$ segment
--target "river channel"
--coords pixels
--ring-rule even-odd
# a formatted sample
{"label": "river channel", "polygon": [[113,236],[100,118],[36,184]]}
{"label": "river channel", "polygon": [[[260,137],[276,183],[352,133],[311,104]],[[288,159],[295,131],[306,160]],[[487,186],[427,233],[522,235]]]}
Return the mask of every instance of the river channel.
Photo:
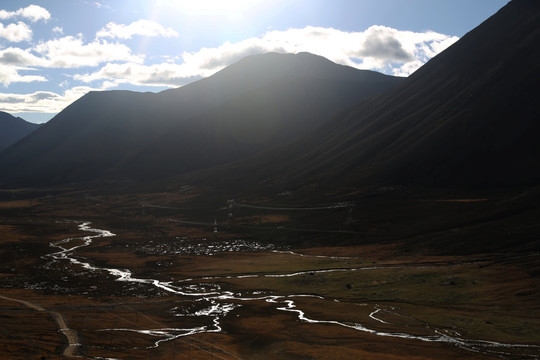
{"label": "river channel", "polygon": [[[71,237],[50,244],[54,251],[44,256],[54,262],[68,262],[82,272],[97,274],[101,273],[110,275],[114,281],[144,285],[158,289],[172,295],[190,299],[195,304],[192,312],[186,311],[186,307],[181,309],[175,308],[169,309],[172,316],[181,316],[200,319],[200,323],[196,326],[184,328],[156,328],[140,329],[107,327],[99,330],[105,332],[114,332],[137,333],[154,339],[152,347],[157,347],[166,342],[180,338],[202,333],[222,333],[222,320],[244,304],[257,301],[272,304],[276,310],[291,313],[300,321],[307,324],[323,324],[342,327],[381,337],[407,339],[411,341],[446,343],[469,351],[507,359],[539,358],[540,346],[536,345],[503,343],[479,339],[470,339],[455,331],[449,331],[426,324],[423,334],[410,333],[405,325],[400,331],[389,331],[381,330],[391,323],[382,314],[400,316],[392,306],[373,304],[359,304],[372,307],[367,320],[370,326],[361,323],[315,318],[308,315],[298,304],[298,299],[309,297],[336,302],[340,299],[326,299],[318,295],[302,294],[278,295],[257,292],[239,293],[224,289],[214,281],[218,276],[197,279],[197,285],[190,282],[194,279],[176,279],[172,281],[165,281],[158,279],[137,277],[128,269],[96,266],[91,260],[78,255],[77,251],[92,244],[102,238],[117,236],[110,231],[92,227],[90,221],[78,224],[78,230],[92,234],[79,237]],[[307,272],[292,272],[284,274],[267,274],[263,275],[246,273],[238,276],[223,276],[223,278],[234,278],[238,279],[258,277],[291,277],[305,275]],[[320,270],[320,272],[365,271],[375,270],[379,267],[358,267]],[[380,330],[372,324],[380,324]]]}

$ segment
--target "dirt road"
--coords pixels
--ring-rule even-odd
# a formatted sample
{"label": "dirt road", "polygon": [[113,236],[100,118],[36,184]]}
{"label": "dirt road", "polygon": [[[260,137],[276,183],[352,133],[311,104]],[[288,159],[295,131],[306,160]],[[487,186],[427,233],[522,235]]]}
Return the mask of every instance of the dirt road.
{"label": "dirt road", "polygon": [[53,311],[49,311],[45,309],[45,308],[38,304],[23,300],[17,299],[12,298],[0,295],[0,298],[11,301],[17,302],[35,310],[40,311],[48,312],[58,325],[59,329],[66,337],[68,341],[68,346],[63,350],[63,355],[67,357],[76,357],[74,354],[77,347],[80,346],[78,336],[75,330],[68,328],[65,321],[63,317],[60,313]]}

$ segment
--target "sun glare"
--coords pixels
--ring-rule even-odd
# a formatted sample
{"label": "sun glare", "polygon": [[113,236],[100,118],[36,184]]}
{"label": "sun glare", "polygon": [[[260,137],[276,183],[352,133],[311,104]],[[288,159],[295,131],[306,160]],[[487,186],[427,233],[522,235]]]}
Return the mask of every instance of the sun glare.
{"label": "sun glare", "polygon": [[213,14],[217,14],[221,13],[224,14],[242,12],[252,7],[261,1],[245,0],[199,0],[195,1],[185,0],[179,0],[175,1],[173,0],[169,2],[173,4],[181,10],[198,13]]}

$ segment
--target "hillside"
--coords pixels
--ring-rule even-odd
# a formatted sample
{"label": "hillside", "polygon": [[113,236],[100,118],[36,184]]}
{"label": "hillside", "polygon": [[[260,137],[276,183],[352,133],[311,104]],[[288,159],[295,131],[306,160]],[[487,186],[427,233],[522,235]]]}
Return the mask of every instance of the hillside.
{"label": "hillside", "polygon": [[134,180],[174,175],[247,156],[310,131],[332,115],[364,98],[384,91],[399,83],[403,79],[334,64],[326,59],[306,53],[287,55],[273,53],[248,57],[212,76],[180,88],[157,93],[137,93],[126,91],[92,92],[86,95],[69,106],[48,123],[16,146],[0,154],[0,182],[10,185],[78,183],[99,180]]}
{"label": "hillside", "polygon": [[[362,104],[331,125],[336,130],[329,135],[323,132],[316,142],[321,145],[316,154],[312,152],[311,170],[321,169],[346,172],[351,181],[361,181],[446,186],[485,186],[537,184],[540,180],[540,150],[536,137],[540,130],[537,117],[540,112],[540,92],[537,85],[540,79],[540,47],[540,2],[528,0],[520,0],[512,2],[412,75],[398,88],[374,101]],[[317,158],[317,154],[328,154],[323,161]]]}
{"label": "hillside", "polygon": [[[440,187],[481,187],[534,185],[540,183],[540,149],[536,138],[540,128],[537,118],[540,111],[540,92],[537,85],[540,79],[540,47],[540,2],[529,0],[514,0],[452,46],[434,58],[392,90],[377,97],[362,102],[324,124],[324,126],[281,151],[270,152],[231,168],[222,167],[224,188],[236,183],[250,173],[250,185],[244,184],[244,188],[262,184],[255,192],[264,192],[270,185],[280,189],[307,188],[317,185],[331,192],[340,191],[347,192],[363,186],[402,185]],[[199,177],[203,180],[210,175],[206,173]]]}
{"label": "hillside", "polygon": [[28,122],[23,119],[19,117],[15,117],[7,113],[0,111],[0,151],[8,147],[18,141],[32,132],[37,129],[40,125]]}

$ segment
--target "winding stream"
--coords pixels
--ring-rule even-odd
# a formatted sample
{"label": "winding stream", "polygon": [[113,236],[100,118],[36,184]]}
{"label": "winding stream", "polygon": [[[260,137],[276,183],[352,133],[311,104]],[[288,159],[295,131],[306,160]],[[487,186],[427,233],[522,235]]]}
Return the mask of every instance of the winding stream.
{"label": "winding stream", "polygon": [[[332,301],[339,301],[312,295],[263,295],[256,293],[240,294],[221,289],[219,285],[213,284],[204,287],[184,284],[191,279],[164,281],[157,279],[135,277],[129,269],[123,269],[100,267],[74,256],[77,249],[88,246],[96,239],[115,236],[112,232],[91,227],[91,222],[85,222],[78,225],[80,231],[94,233],[91,235],[69,238],[50,244],[56,251],[45,256],[57,261],[67,261],[90,272],[104,272],[114,277],[116,281],[149,285],[171,294],[193,298],[193,302],[205,301],[209,305],[190,313],[177,313],[175,309],[170,310],[174,316],[186,316],[200,318],[203,323],[207,318],[211,321],[192,328],[165,328],[151,329],[105,328],[98,331],[134,332],[156,338],[152,347],[157,347],[164,342],[200,333],[221,332],[220,320],[243,303],[253,301],[264,301],[275,304],[277,310],[294,313],[300,321],[307,323],[340,326],[376,336],[408,339],[417,341],[447,343],[463,349],[488,355],[494,355],[503,358],[538,358],[540,345],[513,344],[482,340],[466,339],[456,332],[433,328],[428,323],[424,325],[432,335],[417,335],[405,332],[394,332],[380,331],[358,323],[333,320],[323,320],[312,318],[299,308],[295,299],[302,297],[309,297]],[[306,274],[311,272],[302,271],[284,274],[270,274],[264,275],[246,274],[238,276],[206,277],[200,280],[210,280],[222,278],[271,277],[292,277]],[[370,319],[385,326],[392,324],[377,317],[379,313],[384,312],[400,316],[392,306],[384,309],[374,304],[374,309],[369,315]],[[359,268],[343,268],[312,271],[317,272],[362,271],[377,269],[382,267],[361,267]]]}

